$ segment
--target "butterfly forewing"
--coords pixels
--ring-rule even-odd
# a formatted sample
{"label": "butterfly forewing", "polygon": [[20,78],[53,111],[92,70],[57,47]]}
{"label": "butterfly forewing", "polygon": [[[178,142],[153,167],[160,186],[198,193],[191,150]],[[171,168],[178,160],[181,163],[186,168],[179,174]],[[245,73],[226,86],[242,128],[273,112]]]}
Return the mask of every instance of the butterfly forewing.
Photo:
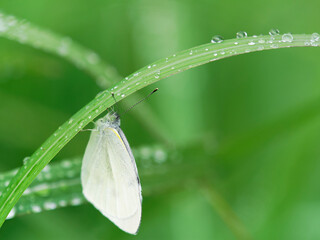
{"label": "butterfly forewing", "polygon": [[81,177],[84,195],[100,212],[111,220],[123,230],[131,233],[135,233],[139,227],[141,215],[141,190],[136,167],[130,148],[120,128],[105,127],[103,130],[92,132],[84,157],[82,167]]}

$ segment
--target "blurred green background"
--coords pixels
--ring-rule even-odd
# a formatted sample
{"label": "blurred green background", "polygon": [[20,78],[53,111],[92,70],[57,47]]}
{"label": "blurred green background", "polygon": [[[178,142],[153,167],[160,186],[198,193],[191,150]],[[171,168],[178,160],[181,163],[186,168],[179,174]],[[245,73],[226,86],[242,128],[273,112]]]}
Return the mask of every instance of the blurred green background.
{"label": "blurred green background", "polygon": [[[211,160],[215,167],[214,185],[254,239],[320,239],[320,188],[319,183],[320,161],[320,75],[319,60],[320,48],[298,48],[257,52],[222,60],[187,71],[154,84],[149,89],[159,87],[160,91],[144,104],[149,104],[169,134],[168,138],[179,147],[202,143],[216,154]],[[278,28],[281,32],[308,33],[320,31],[320,2],[312,0],[300,1],[272,1],[152,0],[117,0],[24,1],[1,0],[0,9],[19,18],[24,18],[39,26],[70,37],[81,44],[96,51],[105,60],[114,66],[123,77],[154,61],[181,50],[209,42],[214,34],[219,34],[227,38],[234,38],[237,31],[247,31],[249,35],[258,34],[267,34],[271,28]],[[100,90],[90,76],[84,73],[63,59],[0,37],[0,172],[20,166],[24,157],[29,155],[65,121],[93,98]],[[15,218],[6,222],[1,229],[0,239],[237,239],[200,190],[201,186],[187,182],[173,191],[166,191],[150,196],[144,197],[142,223],[137,237],[122,232],[89,204]],[[158,142],[130,112],[122,120],[122,127],[131,145],[138,146]],[[82,132],[59,153],[57,159],[82,155],[88,140],[89,132]],[[140,93],[147,94],[150,90],[144,89]]]}

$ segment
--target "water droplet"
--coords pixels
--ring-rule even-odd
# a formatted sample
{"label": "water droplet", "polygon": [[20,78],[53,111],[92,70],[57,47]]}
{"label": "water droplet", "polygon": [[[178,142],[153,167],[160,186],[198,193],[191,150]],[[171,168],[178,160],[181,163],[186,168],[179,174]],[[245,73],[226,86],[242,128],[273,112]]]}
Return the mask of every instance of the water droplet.
{"label": "water droplet", "polygon": [[243,31],[240,31],[236,33],[236,37],[239,38],[243,38],[247,37],[247,32]]}
{"label": "water droplet", "polygon": [[303,44],[306,46],[310,46],[311,44],[312,43],[307,41]]}
{"label": "water droplet", "polygon": [[90,52],[87,56],[87,61],[91,64],[97,64],[99,61],[100,60],[98,55],[96,53],[92,52]]}
{"label": "water droplet", "polygon": [[59,202],[59,206],[63,207],[67,206],[67,202],[64,200],[60,200]]}
{"label": "water droplet", "polygon": [[277,29],[274,28],[270,30],[269,33],[270,36],[275,36],[280,34],[280,31]]}
{"label": "water droplet", "polygon": [[255,43],[255,42],[252,41],[247,44],[251,46],[256,44]]}
{"label": "water droplet", "polygon": [[32,212],[37,213],[41,212],[41,207],[37,205],[34,205],[31,207],[32,211]]}
{"label": "water droplet", "polygon": [[151,153],[151,149],[147,147],[142,147],[140,151],[141,157],[142,158],[146,159],[150,158]]}
{"label": "water droplet", "polygon": [[265,43],[265,39],[262,39],[262,38],[258,40],[258,43],[262,44]]}
{"label": "water droplet", "polygon": [[27,195],[31,193],[33,191],[29,188],[27,188],[23,193],[23,195]]}
{"label": "water droplet", "polygon": [[4,22],[2,18],[0,18],[0,33],[3,32],[7,31],[8,27],[5,22]]}
{"label": "water droplet", "polygon": [[159,77],[159,75],[155,75],[155,78],[158,79]]}
{"label": "water droplet", "polygon": [[91,119],[92,118],[91,114],[89,117],[88,115],[88,119]]}
{"label": "water droplet", "polygon": [[59,54],[63,56],[67,55],[67,54],[69,51],[69,46],[71,42],[71,39],[66,37],[67,38],[63,38],[57,50]]}
{"label": "water droplet", "polygon": [[276,44],[271,44],[271,48],[278,48],[278,45]]}
{"label": "water droplet", "polygon": [[291,33],[285,33],[287,34],[283,34],[282,37],[282,41],[285,42],[292,42],[293,41],[293,37]]}
{"label": "water droplet", "polygon": [[192,49],[189,53],[189,55],[192,55],[193,54]]}
{"label": "water droplet", "polygon": [[125,94],[122,94],[121,96],[122,98],[125,97]]}
{"label": "water droplet", "polygon": [[48,165],[46,165],[43,169],[42,171],[45,172],[49,172],[50,170],[50,166]]}
{"label": "water droplet", "polygon": [[28,156],[24,158],[23,161],[23,165],[26,165],[30,158],[29,156]]}
{"label": "water droplet", "polygon": [[162,150],[158,149],[159,150],[156,150],[154,154],[155,162],[159,163],[163,163],[166,159],[167,158],[167,154]]}
{"label": "water droplet", "polygon": [[44,204],[44,208],[47,210],[52,210],[56,208],[57,207],[56,203],[52,202],[45,202]]}
{"label": "water droplet", "polygon": [[70,168],[72,165],[73,164],[69,161],[64,161],[61,163],[62,167],[66,168]]}
{"label": "water droplet", "polygon": [[317,33],[313,33],[311,37],[311,41],[314,42],[319,41],[320,37],[320,35]]}
{"label": "water droplet", "polygon": [[15,208],[12,208],[8,215],[6,219],[10,219],[14,217],[16,213],[16,212]]}
{"label": "water droplet", "polygon": [[223,55],[226,53],[223,51],[221,51],[220,54]]}
{"label": "water droplet", "polygon": [[212,37],[211,42],[212,43],[220,43],[224,41],[222,40],[224,40],[222,36],[218,35],[216,35]]}
{"label": "water droplet", "polygon": [[146,68],[150,69],[151,67],[151,65],[150,65]]}
{"label": "water droplet", "polygon": [[68,122],[70,125],[73,121],[73,120],[72,117]]}
{"label": "water droplet", "polygon": [[81,199],[79,198],[74,198],[73,200],[72,198],[71,204],[75,206],[82,204],[81,203]]}
{"label": "water droplet", "polygon": [[234,45],[238,45],[239,43],[238,42],[234,42]]}

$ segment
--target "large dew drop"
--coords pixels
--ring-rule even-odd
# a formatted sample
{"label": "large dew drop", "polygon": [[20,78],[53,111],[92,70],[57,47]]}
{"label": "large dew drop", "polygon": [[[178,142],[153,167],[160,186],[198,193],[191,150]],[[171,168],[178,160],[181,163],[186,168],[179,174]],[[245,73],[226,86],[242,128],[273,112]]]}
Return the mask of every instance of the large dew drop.
{"label": "large dew drop", "polygon": [[212,37],[211,42],[212,43],[219,43],[223,42],[224,38],[223,37],[219,35],[216,35]]}
{"label": "large dew drop", "polygon": [[287,34],[283,34],[282,37],[282,41],[285,42],[292,42],[293,41],[293,37],[291,33],[285,33]]}
{"label": "large dew drop", "polygon": [[247,37],[247,32],[243,31],[240,31],[236,33],[236,37],[239,38],[243,38]]}
{"label": "large dew drop", "polygon": [[274,28],[270,30],[269,33],[270,36],[275,36],[280,34],[280,31],[278,29],[274,29]]}

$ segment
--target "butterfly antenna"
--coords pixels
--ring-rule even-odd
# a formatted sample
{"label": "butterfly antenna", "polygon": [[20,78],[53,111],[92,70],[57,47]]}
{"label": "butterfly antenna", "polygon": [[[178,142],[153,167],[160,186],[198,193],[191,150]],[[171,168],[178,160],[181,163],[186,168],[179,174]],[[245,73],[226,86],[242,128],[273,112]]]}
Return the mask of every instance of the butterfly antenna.
{"label": "butterfly antenna", "polygon": [[[119,109],[119,106],[117,100],[116,100],[114,92],[111,92],[111,94],[115,102],[114,106],[115,106],[116,110],[117,113]],[[112,109],[114,112],[114,108]]]}
{"label": "butterfly antenna", "polygon": [[155,89],[145,97],[139,101],[135,103],[135,104],[130,107],[122,114],[120,115],[124,115],[125,114],[137,105],[142,102],[148,98],[154,93],[158,91],[158,88]]}

